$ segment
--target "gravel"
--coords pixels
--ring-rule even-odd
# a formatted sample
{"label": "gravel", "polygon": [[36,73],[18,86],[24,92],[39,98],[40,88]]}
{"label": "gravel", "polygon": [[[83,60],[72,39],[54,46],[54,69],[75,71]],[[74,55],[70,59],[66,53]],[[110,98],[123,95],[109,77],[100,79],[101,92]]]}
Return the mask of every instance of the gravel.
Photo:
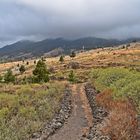
{"label": "gravel", "polygon": [[93,125],[90,129],[89,133],[88,134],[85,138],[82,139],[85,140],[111,140],[108,136],[104,136],[100,133],[102,132],[100,131],[98,126],[103,124],[102,123],[102,122],[105,117],[107,117],[108,113],[108,112],[101,107],[97,105],[95,98],[98,93],[95,88],[94,89],[92,85],[88,83],[88,84],[85,85],[85,90],[87,97],[89,101],[90,106],[91,106],[93,117]]}

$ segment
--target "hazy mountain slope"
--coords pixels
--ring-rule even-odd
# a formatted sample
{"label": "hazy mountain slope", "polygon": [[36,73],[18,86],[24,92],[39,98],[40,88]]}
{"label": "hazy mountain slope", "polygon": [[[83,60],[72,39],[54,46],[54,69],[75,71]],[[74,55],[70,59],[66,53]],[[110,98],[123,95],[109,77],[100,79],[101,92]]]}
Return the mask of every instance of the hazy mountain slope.
{"label": "hazy mountain slope", "polygon": [[37,42],[27,41],[20,41],[10,45],[8,45],[0,49],[0,58],[3,59],[21,59],[25,58],[34,57],[40,56],[53,50],[59,48],[63,49],[66,54],[70,53],[70,51],[74,49],[77,50],[81,50],[83,46],[88,50],[97,47],[104,47],[122,44],[122,43],[131,42],[132,40],[133,39],[123,40],[125,41],[120,41],[113,39],[106,39],[90,37],[86,37],[88,38],[82,38],[74,40],[69,40],[61,38],[53,39],[48,39],[41,41]]}

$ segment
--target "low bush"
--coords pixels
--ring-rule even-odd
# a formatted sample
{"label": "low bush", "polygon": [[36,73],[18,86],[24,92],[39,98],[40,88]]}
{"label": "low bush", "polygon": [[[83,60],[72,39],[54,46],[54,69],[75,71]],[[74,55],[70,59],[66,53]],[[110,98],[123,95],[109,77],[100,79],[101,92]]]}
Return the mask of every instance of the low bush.
{"label": "low bush", "polygon": [[91,74],[92,78],[96,79],[96,83],[95,81],[96,86],[99,90],[103,90],[110,87],[110,86],[120,79],[121,79],[129,75],[130,73],[130,71],[126,69],[118,68],[109,68],[105,69],[100,69],[92,70]]}
{"label": "low bush", "polygon": [[70,72],[68,80],[73,83],[76,82],[76,78],[73,70],[71,71]]}
{"label": "low bush", "polygon": [[121,96],[126,96],[134,101],[135,104],[139,113],[140,113],[140,79],[139,81],[135,81],[131,83],[130,83],[126,86],[122,88],[120,92]]}
{"label": "low bush", "polygon": [[104,69],[98,69],[92,70],[91,74],[91,78],[94,84],[98,90],[103,91],[107,89],[110,89],[112,92],[113,93],[112,96],[114,99],[122,99],[126,98],[132,100],[133,100],[133,102],[136,106],[137,108],[137,110],[140,114],[140,72],[138,72],[123,68],[108,68]]}
{"label": "low bush", "polygon": [[91,74],[91,78],[93,82],[97,89],[101,91],[101,93],[97,95],[96,99],[98,104],[108,110],[109,114],[103,121],[103,125],[99,127],[102,132],[104,135],[108,135],[110,136],[112,140],[133,140],[135,139],[138,123],[136,117],[137,119],[137,112],[140,113],[140,73],[138,72],[123,68],[108,68],[104,69],[98,69],[92,70]]}
{"label": "low bush", "polygon": [[5,74],[4,77],[4,82],[7,83],[11,83],[9,82],[14,83],[15,81],[15,76],[13,74],[12,70],[9,69]]}
{"label": "low bush", "polygon": [[62,99],[64,90],[64,86],[63,84],[55,83],[51,83],[49,84],[45,84],[39,85],[41,84],[20,85],[21,86],[15,85],[5,85],[5,87],[0,87],[0,136],[0,140],[16,140],[21,139],[19,140],[28,139],[31,135],[31,134],[35,132],[40,130],[44,125],[48,121],[53,117],[54,113],[58,111],[60,106],[60,103]]}

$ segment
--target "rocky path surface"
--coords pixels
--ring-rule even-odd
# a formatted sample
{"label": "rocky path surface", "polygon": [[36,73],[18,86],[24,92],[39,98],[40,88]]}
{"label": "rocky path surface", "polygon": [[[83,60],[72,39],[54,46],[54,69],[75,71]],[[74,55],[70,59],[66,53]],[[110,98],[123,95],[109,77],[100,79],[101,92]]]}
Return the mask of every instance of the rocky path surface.
{"label": "rocky path surface", "polygon": [[93,122],[92,118],[92,114],[84,89],[84,85],[82,84],[73,85],[71,86],[72,90],[72,101],[73,109],[71,115],[68,119],[67,122],[65,122],[64,126],[53,135],[48,138],[48,140],[81,140],[84,135],[86,135],[86,133],[88,133],[90,127],[92,126]]}

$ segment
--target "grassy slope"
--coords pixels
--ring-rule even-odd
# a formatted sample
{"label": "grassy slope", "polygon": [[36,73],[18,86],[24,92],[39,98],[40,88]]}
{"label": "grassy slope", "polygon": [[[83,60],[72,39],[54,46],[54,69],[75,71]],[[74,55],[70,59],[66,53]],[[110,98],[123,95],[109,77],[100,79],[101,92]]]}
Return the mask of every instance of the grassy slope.
{"label": "grassy slope", "polygon": [[[92,78],[96,78],[96,85],[101,91],[104,88],[110,88],[114,91],[112,95],[108,97],[109,93],[107,91],[107,99],[105,98],[106,96],[102,96],[98,99],[100,104],[100,100],[103,97],[103,106],[110,106],[114,107],[119,106],[115,109],[116,113],[112,112],[113,115],[109,118],[116,118],[116,122],[112,122],[108,121],[112,125],[114,123],[114,127],[118,124],[118,120],[122,119],[121,122],[125,124],[126,122],[122,122],[125,118],[123,117],[132,116],[132,120],[130,122],[130,127],[135,115],[134,108],[130,106],[127,100],[123,104],[120,99],[118,103],[114,103],[114,98],[112,101],[112,96],[126,97],[129,96],[133,98],[133,100],[137,106],[138,111],[139,109],[139,92],[139,80],[137,79],[139,76],[139,72],[130,71],[125,68],[140,70],[140,44],[131,44],[132,48],[127,49],[121,49],[117,48],[113,49],[99,49],[77,54],[77,56],[72,59],[68,56],[65,57],[65,61],[61,64],[59,61],[59,57],[55,58],[50,58],[46,59],[46,63],[49,68],[54,68],[54,73],[50,74],[59,77],[68,77],[71,69],[64,67],[66,65],[70,63],[68,62],[75,61],[81,65],[79,69],[74,70],[76,77],[79,81],[89,80],[89,73],[91,73],[91,69],[104,68],[112,67],[109,69],[99,69],[92,73]],[[53,115],[54,111],[58,109],[57,107],[62,96],[63,89],[58,88],[58,84],[49,85],[50,89],[46,91],[45,90],[46,85],[28,85],[18,86],[8,85],[8,87],[3,85],[0,88],[0,108],[0,124],[1,122],[0,129],[1,135],[3,139],[8,138],[18,139],[18,137],[22,138],[27,137],[33,132],[41,128],[46,118],[50,119]],[[17,78],[22,78],[25,76],[30,76],[35,66],[34,60],[25,60],[25,62],[15,62],[3,64],[0,64],[0,73],[2,74],[9,68],[16,68],[17,64],[24,64],[26,67],[26,72],[22,75],[17,75]],[[27,61],[29,61],[29,65],[25,65]],[[102,74],[97,78],[98,74],[98,72]],[[109,78],[113,74],[113,80]],[[118,80],[114,80],[115,75]],[[126,115],[126,111],[131,113]],[[132,92],[135,91],[136,87],[138,92]],[[122,114],[122,116],[117,116],[118,114]],[[135,130],[135,126],[131,128]],[[108,129],[108,133],[112,130]],[[131,110],[128,110],[128,105]],[[64,85],[59,82],[61,86]],[[128,118],[127,122],[131,120]],[[115,132],[121,132],[116,130]],[[15,73],[17,71],[13,70]],[[115,135],[120,135],[119,133]],[[122,130],[121,128],[118,130]],[[55,88],[52,87],[55,86]]]}
{"label": "grassy slope", "polygon": [[107,89],[111,89],[113,93],[113,97],[116,99],[123,98],[127,98],[132,99],[136,106],[139,113],[140,113],[140,78],[140,72],[123,68],[109,68],[105,69],[93,69],[91,73],[91,77],[94,83],[94,84],[98,90],[103,91]]}
{"label": "grassy slope", "polygon": [[15,140],[20,138],[20,140],[24,139],[28,139],[31,134],[41,129],[45,123],[51,119],[55,112],[58,111],[60,102],[63,96],[64,90],[64,85],[57,83],[52,83],[48,84],[45,84],[41,85],[37,84],[27,85],[0,85],[0,139],[3,140],[7,139],[8,140]]}
{"label": "grassy slope", "polygon": [[[114,48],[115,49],[110,48],[106,49],[101,49],[93,50],[86,52],[77,54],[77,55],[73,60],[68,56],[65,57],[65,60],[63,64],[60,64],[59,61],[59,57],[53,58],[48,58],[46,59],[46,63],[48,67],[53,67],[56,71],[59,70],[57,71],[63,70],[61,71],[65,71],[69,70],[62,66],[69,64],[68,63],[72,61],[76,61],[80,63],[81,66],[83,71],[85,70],[89,70],[90,68],[105,67],[110,67],[114,66],[121,67],[119,66],[132,67],[136,67],[134,68],[140,67],[140,44],[131,44],[132,48],[127,49],[129,50],[124,49]],[[25,60],[25,62],[24,63],[20,61],[18,62],[14,62],[2,64],[0,64],[0,73],[2,73],[9,68],[16,68],[16,67],[19,62],[20,66],[21,64],[25,65],[27,70],[23,76],[28,75],[30,75],[32,71],[35,66],[34,64],[34,60]],[[29,61],[29,65],[27,67],[26,62]]]}

